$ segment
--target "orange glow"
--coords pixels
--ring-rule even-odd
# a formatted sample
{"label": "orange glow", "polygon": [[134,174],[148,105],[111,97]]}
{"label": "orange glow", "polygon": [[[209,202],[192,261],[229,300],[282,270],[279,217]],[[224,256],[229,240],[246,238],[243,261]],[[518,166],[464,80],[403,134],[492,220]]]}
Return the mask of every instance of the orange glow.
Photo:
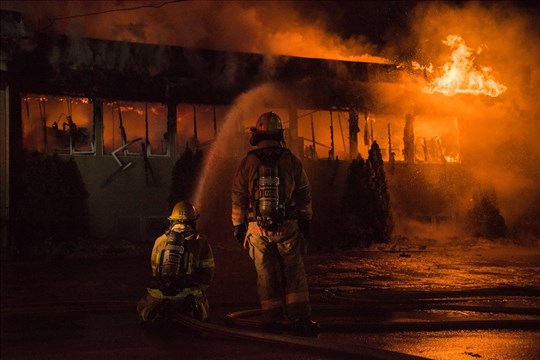
{"label": "orange glow", "polygon": [[[64,154],[74,151],[87,153],[92,151],[93,125],[92,106],[88,98],[78,97],[68,97],[38,94],[28,94],[22,98],[21,105],[23,112],[22,122],[23,132],[23,145],[25,149]],[[72,139],[73,132],[77,135]]]}
{"label": "orange glow", "polygon": [[431,63],[429,66],[425,66],[419,65],[421,64],[416,61],[412,61],[411,63],[413,70],[425,70],[426,72],[433,73],[433,66]]}
{"label": "orange glow", "polygon": [[441,76],[435,79],[423,89],[424,92],[429,93],[439,92],[447,96],[452,96],[456,94],[463,93],[478,95],[481,94],[496,97],[508,90],[506,86],[495,81],[492,76],[490,67],[481,67],[474,64],[474,54],[472,49],[467,46],[461,36],[457,35],[448,35],[446,39],[443,43],[452,49],[451,62],[446,63],[443,67]]}
{"label": "orange glow", "polygon": [[46,102],[48,101],[47,97],[37,95],[39,96],[26,96],[22,98],[23,103],[24,102],[33,101],[42,102]]}
{"label": "orange glow", "polygon": [[136,113],[141,116],[145,114],[144,110],[141,108],[137,108],[133,106],[120,106],[121,111],[124,112],[128,112],[132,111]]}
{"label": "orange glow", "polygon": [[[165,105],[147,104],[141,102],[119,101],[121,102],[112,101],[103,103],[108,108],[103,113],[103,119],[104,129],[103,133],[104,145],[104,153],[109,154],[122,145],[122,132],[120,128],[120,122],[118,108],[120,108],[122,119],[122,125],[127,137],[126,141],[131,141],[138,138],[146,139],[147,135],[150,148],[150,153],[154,155],[162,155],[167,153],[167,142],[166,138],[167,128],[167,108]],[[129,154],[140,154],[143,150],[141,146],[141,142],[135,142],[128,149]],[[148,114],[144,113],[147,108]]]}
{"label": "orange glow", "polygon": [[85,104],[89,104],[90,102],[89,98],[83,97],[69,97],[67,98],[58,98],[58,101],[62,102],[67,101],[71,104],[80,104],[78,103]]}
{"label": "orange glow", "polygon": [[[215,2],[194,1],[190,2],[166,2],[167,6],[149,7],[128,11],[121,10],[131,7],[126,2],[90,1],[49,2],[27,1],[4,1],[11,10],[23,12],[33,23],[42,24],[44,14],[48,15],[48,20],[52,19],[49,30],[64,34],[76,34],[82,37],[142,43],[175,45],[193,48],[203,48],[264,54],[271,54],[352,61],[363,61],[388,64],[393,62],[384,56],[375,55],[378,51],[377,46],[363,36],[344,38],[327,30],[327,26],[322,20],[310,18],[302,10],[298,10],[292,2],[237,2],[233,1]],[[80,14],[95,14],[95,16],[71,16]]]}

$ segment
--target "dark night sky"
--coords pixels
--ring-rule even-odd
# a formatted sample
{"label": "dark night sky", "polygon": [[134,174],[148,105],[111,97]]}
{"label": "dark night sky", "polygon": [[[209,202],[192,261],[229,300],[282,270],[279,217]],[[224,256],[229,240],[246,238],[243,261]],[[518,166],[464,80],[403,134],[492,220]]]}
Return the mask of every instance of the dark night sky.
{"label": "dark night sky", "polygon": [[[401,0],[395,1],[385,1],[367,0],[365,1],[294,1],[308,17],[324,17],[328,18],[329,29],[345,37],[357,35],[364,35],[374,42],[383,44],[388,35],[406,31],[409,23],[409,17],[413,15],[415,7],[420,3],[435,2],[443,2],[460,7],[472,1],[442,1],[436,0],[414,1]],[[502,4],[506,3],[527,10],[540,9],[540,2],[528,0],[529,1],[478,1],[485,4],[494,3]]]}
{"label": "dark night sky", "polygon": [[314,2],[308,1],[306,2],[299,2],[299,6],[303,7],[308,15],[320,16],[326,14],[330,19],[328,23],[329,29],[345,37],[349,37],[355,35],[364,35],[374,42],[383,43],[385,35],[390,31],[404,31],[407,26],[407,17],[416,5],[417,1],[318,1]]}
{"label": "dark night sky", "polygon": [[[374,42],[384,42],[384,35],[389,29],[404,30],[407,25],[407,17],[419,1],[388,1],[384,0],[378,1],[371,0],[369,1],[289,1],[283,2],[296,8],[301,15],[308,19],[326,19],[329,30],[346,37],[357,35],[364,35]],[[149,4],[166,4],[161,8],[174,11],[174,4],[170,4],[166,1],[94,1],[89,3],[78,1],[38,1],[42,6],[33,6],[32,1],[17,1],[7,0],[2,2],[0,8],[5,9],[19,11],[26,13],[32,9],[41,20],[51,17],[60,17],[94,13],[99,3],[99,11],[143,6]],[[258,1],[243,2],[249,4],[266,3]],[[76,3],[87,3],[83,6],[77,6]],[[52,5],[49,7],[43,5],[48,3]],[[455,0],[450,3],[460,3]],[[280,3],[280,0],[273,3]]]}

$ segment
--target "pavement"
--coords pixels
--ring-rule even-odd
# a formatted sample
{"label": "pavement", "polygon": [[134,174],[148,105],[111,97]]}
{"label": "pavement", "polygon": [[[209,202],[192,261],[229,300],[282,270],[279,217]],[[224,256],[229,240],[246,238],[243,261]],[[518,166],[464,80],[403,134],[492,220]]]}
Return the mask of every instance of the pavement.
{"label": "pavement", "polygon": [[[277,358],[318,359],[334,358],[323,354],[314,354],[290,347],[278,348],[271,344],[255,343],[204,335],[180,328],[167,333],[150,333],[142,327],[135,310],[136,303],[143,294],[150,278],[149,255],[134,256],[113,255],[104,258],[62,259],[44,262],[2,261],[2,284],[1,359],[165,359],[182,357],[193,359],[273,359]],[[217,271],[209,295],[213,322],[221,322],[224,313],[243,308],[256,308],[255,273],[250,261],[242,251],[216,251],[216,266],[227,271]]]}
{"label": "pavement", "polygon": [[[207,359],[345,359],[346,355],[285,345],[205,335],[182,328],[159,334],[150,333],[142,327],[135,311],[135,304],[144,293],[150,277],[149,254],[110,254],[96,258],[60,258],[40,262],[7,260],[2,261],[1,324],[1,359],[159,359],[172,358]],[[340,314],[341,320],[354,318],[361,323],[368,317],[371,324],[394,324],[437,320],[443,324],[448,320],[471,319],[467,311],[443,312],[435,310],[402,309],[384,310],[377,302],[392,301],[411,293],[404,278],[413,283],[419,267],[426,268],[431,262],[441,264],[438,273],[429,273],[430,281],[441,292],[449,269],[453,272],[468,265],[455,256],[446,257],[443,265],[440,255],[418,254],[409,248],[397,251],[349,252],[345,254],[314,254],[306,257],[306,267],[316,302],[323,297],[326,289],[356,289],[366,305],[353,316]],[[321,335],[324,341],[365,346],[435,359],[537,359],[540,352],[540,331],[529,326],[513,328],[494,329],[473,327],[469,329],[441,329],[434,331],[428,328],[385,330],[363,330],[343,333],[335,332]],[[208,294],[211,307],[211,322],[222,325],[225,313],[242,309],[257,308],[256,275],[249,257],[240,249],[216,246],[214,250],[216,262],[216,275]],[[540,310],[537,281],[524,278],[540,274],[539,252],[536,248],[514,259],[512,263],[501,264],[499,257],[492,262],[509,277],[507,285],[514,281],[513,293],[498,287],[482,299],[460,298],[460,303],[499,307],[503,304],[524,309],[523,314],[505,315],[507,320],[538,320]],[[490,283],[486,276],[496,276],[494,268],[485,265],[487,270],[476,279],[477,287],[485,288],[479,279]],[[398,263],[404,272],[400,275],[399,270],[384,270],[385,266],[392,268]],[[424,283],[420,290],[437,291]],[[494,319],[488,316],[479,319],[476,313],[476,320]],[[471,259],[487,259],[474,254]],[[421,273],[418,277],[424,279],[428,275]],[[421,301],[416,298],[410,301],[416,304]]]}

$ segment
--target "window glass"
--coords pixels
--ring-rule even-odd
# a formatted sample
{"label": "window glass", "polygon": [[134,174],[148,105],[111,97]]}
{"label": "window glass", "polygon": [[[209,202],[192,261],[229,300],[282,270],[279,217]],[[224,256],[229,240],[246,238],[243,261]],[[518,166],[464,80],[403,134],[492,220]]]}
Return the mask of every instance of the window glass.
{"label": "window glass", "polygon": [[186,147],[189,146],[191,150],[199,149],[200,150],[207,150],[214,142],[218,133],[226,120],[227,113],[230,107],[223,106],[184,104],[179,104],[177,107],[177,148],[179,153],[183,153]]}
{"label": "window glass", "polygon": [[103,129],[104,153],[109,154],[123,147],[124,154],[143,154],[144,143],[148,143],[148,148],[147,153],[150,155],[160,155],[167,154],[168,145],[167,140],[167,106],[157,103],[147,103],[123,101],[106,102],[103,109]]}
{"label": "window glass", "polygon": [[21,98],[23,137],[23,145],[24,149],[53,153],[62,153],[66,154],[77,153],[94,153],[94,141],[93,106],[89,98],[70,97],[38,94],[29,94]]}

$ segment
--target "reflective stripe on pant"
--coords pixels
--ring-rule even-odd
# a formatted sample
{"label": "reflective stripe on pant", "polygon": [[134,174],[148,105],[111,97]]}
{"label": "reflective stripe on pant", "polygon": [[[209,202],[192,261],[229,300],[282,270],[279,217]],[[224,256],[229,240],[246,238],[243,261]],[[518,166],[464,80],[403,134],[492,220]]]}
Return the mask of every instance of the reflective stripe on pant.
{"label": "reflective stripe on pant", "polygon": [[181,300],[185,299],[188,295],[192,295],[196,297],[195,298],[203,296],[203,292],[198,288],[186,288],[181,291],[179,291],[176,295],[170,296],[165,295],[162,293],[160,289],[154,288],[147,288],[148,294],[156,298],[161,299],[177,300]]}
{"label": "reflective stripe on pant", "polygon": [[309,301],[308,286],[301,251],[301,247],[303,243],[302,235],[298,231],[297,221],[288,221],[279,230],[279,234],[265,233],[254,223],[249,224],[248,233],[249,253],[254,262],[258,277],[257,282],[257,288],[262,310],[266,313],[268,319],[272,317],[277,321],[284,302],[286,306],[286,315],[291,318],[302,317],[309,317],[311,312]]}

